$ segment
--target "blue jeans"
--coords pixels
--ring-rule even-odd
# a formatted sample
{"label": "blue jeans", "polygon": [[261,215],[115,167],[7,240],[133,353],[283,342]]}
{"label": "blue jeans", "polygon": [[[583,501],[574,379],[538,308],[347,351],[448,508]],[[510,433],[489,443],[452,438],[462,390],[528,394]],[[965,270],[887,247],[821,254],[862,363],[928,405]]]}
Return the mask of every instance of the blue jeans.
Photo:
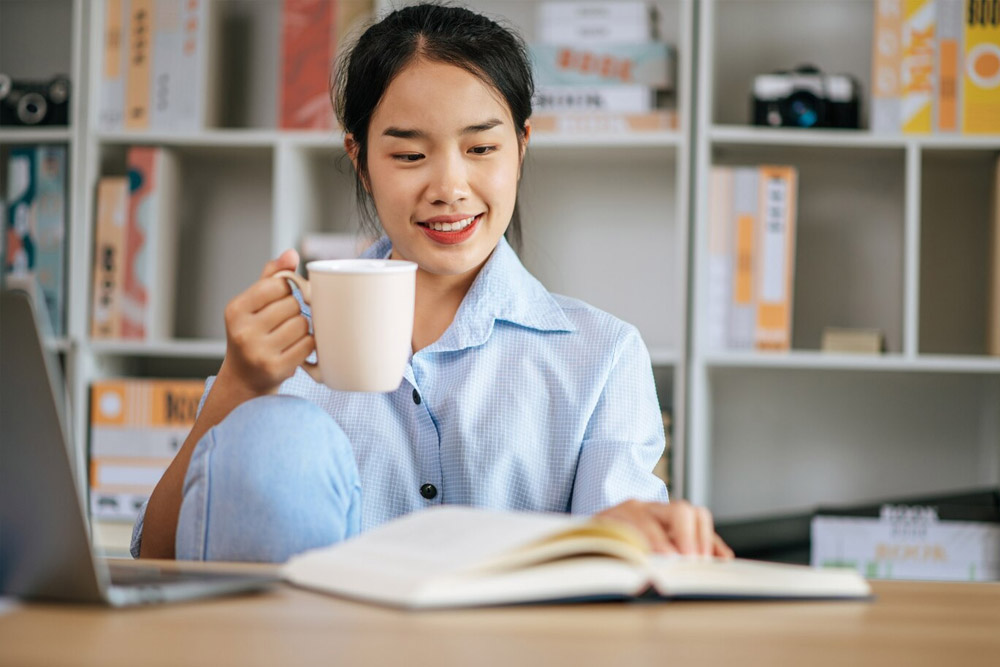
{"label": "blue jeans", "polygon": [[360,532],[361,498],[360,480],[350,441],[332,417],[316,405],[304,399],[286,396],[265,396],[242,403],[201,439],[194,450],[185,479],[175,542],[177,559],[284,562],[291,555],[315,547],[330,545]]}

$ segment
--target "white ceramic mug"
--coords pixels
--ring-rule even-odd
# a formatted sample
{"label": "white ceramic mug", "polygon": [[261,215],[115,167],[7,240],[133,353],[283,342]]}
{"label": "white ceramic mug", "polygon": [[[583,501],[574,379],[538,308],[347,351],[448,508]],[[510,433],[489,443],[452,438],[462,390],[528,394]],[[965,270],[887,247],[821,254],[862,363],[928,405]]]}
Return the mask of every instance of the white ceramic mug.
{"label": "white ceramic mug", "polygon": [[388,392],[398,388],[410,355],[414,314],[416,264],[408,261],[372,259],[314,260],[306,264],[309,281],[291,271],[282,271],[275,275],[295,281],[311,311],[318,364],[304,363],[303,368],[317,381],[340,391]]}

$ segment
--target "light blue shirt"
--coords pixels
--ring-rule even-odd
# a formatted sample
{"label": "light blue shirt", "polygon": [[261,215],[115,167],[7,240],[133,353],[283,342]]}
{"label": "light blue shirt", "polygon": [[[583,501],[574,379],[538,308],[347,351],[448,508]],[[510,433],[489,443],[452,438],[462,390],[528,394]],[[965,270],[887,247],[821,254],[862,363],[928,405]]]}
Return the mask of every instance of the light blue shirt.
{"label": "light blue shirt", "polygon": [[[465,297],[451,325],[439,340],[412,355],[398,390],[383,394],[339,392],[317,383],[301,369],[281,386],[280,393],[306,398],[328,411],[345,432],[354,450],[362,482],[362,531],[429,505],[448,503],[509,510],[553,511],[591,514],[632,498],[667,501],[665,484],[651,472],[664,449],[664,431],[648,352],[636,328],[580,301],[549,293],[525,268],[503,238]],[[369,257],[386,257],[392,248],[385,237],[364,253]],[[419,490],[428,483],[438,491],[433,499],[425,499]]]}
{"label": "light blue shirt", "polygon": [[[665,484],[651,472],[664,449],[664,431],[648,352],[636,328],[581,301],[549,293],[525,268],[503,238],[465,296],[451,325],[437,341],[412,355],[399,388],[391,393],[338,392],[316,382],[302,368],[280,386],[279,393],[305,398],[326,410],[342,428],[352,445],[362,481],[362,531],[430,505],[449,503],[507,510],[570,512],[589,515],[630,499],[667,502]],[[387,257],[392,249],[385,237],[366,251],[366,257]],[[133,553],[137,554],[144,519],[140,513],[133,536]],[[429,483],[437,490],[433,498],[425,498],[420,489]]]}

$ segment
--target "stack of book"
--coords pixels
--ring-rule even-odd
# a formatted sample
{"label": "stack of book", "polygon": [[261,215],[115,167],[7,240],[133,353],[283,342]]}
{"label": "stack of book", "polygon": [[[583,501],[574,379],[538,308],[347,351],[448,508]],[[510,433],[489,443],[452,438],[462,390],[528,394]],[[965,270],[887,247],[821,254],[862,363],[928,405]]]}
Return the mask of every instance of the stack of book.
{"label": "stack of book", "polygon": [[95,382],[91,386],[90,455],[90,507],[96,543],[104,552],[127,553],[132,524],[141,508],[192,428],[201,396],[204,390],[204,381],[196,380],[118,379]]}
{"label": "stack of book", "polygon": [[127,153],[128,176],[111,176],[100,179],[97,190],[97,216],[94,251],[93,296],[91,335],[92,339],[122,339],[145,340],[170,338],[173,332],[174,294],[178,226],[175,211],[178,200],[178,168],[175,156],[167,149],[152,147],[131,147]]}
{"label": "stack of book", "polygon": [[537,20],[538,39],[531,47],[536,89],[532,122],[536,132],[597,132],[604,133],[667,130],[676,128],[676,114],[672,107],[675,82],[675,57],[673,48],[657,39],[655,7],[642,1],[605,2],[544,2],[539,6]]}
{"label": "stack of book", "polygon": [[283,0],[282,17],[282,60],[278,126],[283,129],[314,130],[329,130],[335,125],[330,95],[331,78],[338,49],[346,39],[373,11],[373,0]]}
{"label": "stack of book", "polygon": [[216,121],[216,84],[215,80],[218,40],[215,34],[215,0],[105,0],[103,50],[100,74],[100,91],[97,124],[100,131],[193,131],[214,125]]}
{"label": "stack of book", "polygon": [[3,249],[3,286],[10,288],[18,287],[27,290],[38,303],[43,303],[51,329],[48,333],[54,336],[65,336],[65,304],[66,296],[65,267],[67,251],[67,194],[68,178],[67,147],[60,145],[23,145],[10,148],[7,164],[7,205],[0,208],[3,212],[4,230],[0,245]]}
{"label": "stack of book", "polygon": [[960,133],[977,134],[1000,133],[1000,20],[996,0],[876,0],[874,21],[871,130],[885,133]]}
{"label": "stack of book", "polygon": [[711,171],[709,222],[707,297],[707,343],[710,350],[789,350],[791,345],[793,286],[795,270],[795,252],[797,188],[797,169],[789,166],[758,166],[734,167],[714,166]]}

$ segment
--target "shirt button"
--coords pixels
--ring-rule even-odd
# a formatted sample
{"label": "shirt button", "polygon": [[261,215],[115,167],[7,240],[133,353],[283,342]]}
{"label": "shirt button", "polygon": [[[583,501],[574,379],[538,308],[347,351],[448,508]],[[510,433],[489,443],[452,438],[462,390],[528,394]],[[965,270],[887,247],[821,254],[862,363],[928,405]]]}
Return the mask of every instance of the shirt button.
{"label": "shirt button", "polygon": [[414,389],[412,393],[412,397],[415,404],[420,405],[421,403],[421,399],[420,395],[416,389]]}
{"label": "shirt button", "polygon": [[423,498],[430,500],[436,497],[437,493],[437,489],[434,485],[429,483],[424,483],[420,488],[420,493]]}

